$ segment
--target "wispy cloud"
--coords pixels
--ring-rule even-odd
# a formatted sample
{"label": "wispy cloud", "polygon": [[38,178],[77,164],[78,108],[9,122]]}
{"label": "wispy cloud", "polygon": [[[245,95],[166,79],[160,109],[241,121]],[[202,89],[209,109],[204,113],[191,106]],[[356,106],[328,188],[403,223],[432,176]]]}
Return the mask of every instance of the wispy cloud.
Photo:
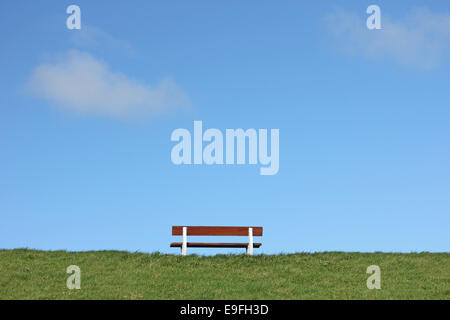
{"label": "wispy cloud", "polygon": [[412,10],[401,19],[393,20],[384,12],[382,7],[381,12],[382,30],[367,30],[366,25],[366,16],[343,10],[337,10],[325,17],[326,24],[336,47],[345,52],[354,55],[362,55],[370,59],[387,59],[401,64],[419,68],[429,69],[449,60],[450,52],[450,13],[434,13],[425,8]]}
{"label": "wispy cloud", "polygon": [[29,80],[28,87],[36,95],[54,103],[59,107],[86,114],[93,114],[104,115],[121,118],[160,114],[168,110],[189,105],[189,100],[185,92],[170,78],[165,78],[155,86],[151,86],[139,82],[121,73],[111,71],[108,65],[87,53],[78,51],[70,51],[58,57],[55,61],[37,66],[33,71]]}
{"label": "wispy cloud", "polygon": [[72,44],[81,49],[91,48],[92,49],[98,48],[102,48],[106,50],[120,50],[124,53],[130,56],[136,56],[137,54],[135,49],[128,41],[114,37],[110,34],[95,26],[84,25],[80,30],[72,31],[70,33],[70,40]]}

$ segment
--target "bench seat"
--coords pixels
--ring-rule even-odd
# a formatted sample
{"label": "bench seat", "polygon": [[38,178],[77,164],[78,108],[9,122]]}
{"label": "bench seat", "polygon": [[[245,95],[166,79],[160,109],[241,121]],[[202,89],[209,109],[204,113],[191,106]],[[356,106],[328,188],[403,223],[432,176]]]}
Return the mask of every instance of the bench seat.
{"label": "bench seat", "polygon": [[[259,243],[255,243],[252,239],[256,236],[262,237],[264,228],[255,226],[241,227],[243,226],[172,226],[172,236],[182,236],[182,242],[172,242],[169,247],[176,247],[181,248],[181,255],[185,256],[188,247],[195,248],[245,248],[248,255],[253,255],[253,249],[258,248],[263,244]],[[187,237],[190,236],[244,236],[248,237],[248,242],[240,243],[228,243],[194,242],[188,242]]]}
{"label": "bench seat", "polygon": [[[194,247],[201,248],[199,247],[219,248],[247,248],[249,244],[247,243],[211,243],[191,242],[187,242],[187,247]],[[174,242],[170,244],[170,247],[182,247],[182,242]],[[253,248],[258,248],[263,244],[259,243],[253,243]]]}

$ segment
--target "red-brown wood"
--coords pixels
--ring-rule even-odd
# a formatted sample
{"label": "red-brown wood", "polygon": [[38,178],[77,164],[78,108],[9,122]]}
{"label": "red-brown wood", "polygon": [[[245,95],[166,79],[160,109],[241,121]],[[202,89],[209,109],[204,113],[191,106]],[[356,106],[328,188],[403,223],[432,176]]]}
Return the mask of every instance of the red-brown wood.
{"label": "red-brown wood", "polygon": [[[187,247],[200,247],[221,248],[246,248],[248,247],[248,243],[209,243],[191,242],[187,242]],[[173,242],[175,243],[171,243],[170,247],[182,247],[182,242]],[[253,248],[258,248],[263,244],[259,243],[253,243]]]}
{"label": "red-brown wood", "polygon": [[[263,227],[251,227],[253,226],[245,227],[234,227],[212,226],[187,226],[187,235],[194,236],[248,236],[248,228],[253,228],[253,236],[262,236],[263,232]],[[183,226],[172,226],[172,235],[182,235],[183,231],[182,230]]]}

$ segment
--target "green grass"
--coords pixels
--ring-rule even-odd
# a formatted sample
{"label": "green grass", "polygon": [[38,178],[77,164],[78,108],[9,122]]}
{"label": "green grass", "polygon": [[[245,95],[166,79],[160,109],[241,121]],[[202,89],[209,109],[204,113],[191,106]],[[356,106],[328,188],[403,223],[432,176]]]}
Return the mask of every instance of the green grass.
{"label": "green grass", "polygon": [[[386,253],[357,253],[329,252],[309,254],[304,253],[283,255],[263,255],[250,257],[242,255],[190,256],[185,257],[155,253],[151,254],[109,251],[76,252],[54,251],[50,252],[21,249],[11,250],[0,250],[0,299],[450,299],[450,253],[412,253],[408,254]],[[70,265],[78,265],[81,269],[81,290],[69,290],[66,286],[66,268]],[[378,265],[381,269],[381,290],[368,290],[366,284],[367,277],[366,269],[369,265]]]}

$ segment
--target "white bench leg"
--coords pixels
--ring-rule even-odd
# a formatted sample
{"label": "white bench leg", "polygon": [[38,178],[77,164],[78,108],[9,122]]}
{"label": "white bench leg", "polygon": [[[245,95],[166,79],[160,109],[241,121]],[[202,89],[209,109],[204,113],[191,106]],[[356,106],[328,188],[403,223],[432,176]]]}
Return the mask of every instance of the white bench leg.
{"label": "white bench leg", "polygon": [[253,254],[253,229],[251,228],[249,228],[249,242],[247,250],[247,255],[248,255],[252,256]]}
{"label": "white bench leg", "polygon": [[183,227],[183,241],[181,249],[181,254],[182,256],[186,256],[187,250],[187,227]]}

